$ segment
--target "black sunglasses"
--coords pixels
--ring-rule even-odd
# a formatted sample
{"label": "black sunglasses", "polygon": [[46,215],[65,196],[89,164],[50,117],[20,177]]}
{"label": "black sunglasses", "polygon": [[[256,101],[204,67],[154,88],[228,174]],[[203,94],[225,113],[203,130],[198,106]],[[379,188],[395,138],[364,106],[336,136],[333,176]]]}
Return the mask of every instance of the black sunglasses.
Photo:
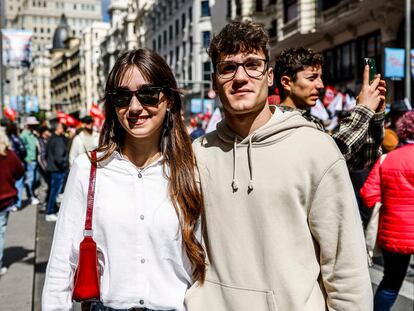
{"label": "black sunglasses", "polygon": [[156,106],[159,102],[159,96],[161,92],[169,92],[173,90],[168,87],[162,86],[145,85],[134,91],[124,88],[117,88],[107,91],[106,94],[111,103],[118,107],[124,107],[129,105],[132,98],[135,95],[141,104],[145,106]]}

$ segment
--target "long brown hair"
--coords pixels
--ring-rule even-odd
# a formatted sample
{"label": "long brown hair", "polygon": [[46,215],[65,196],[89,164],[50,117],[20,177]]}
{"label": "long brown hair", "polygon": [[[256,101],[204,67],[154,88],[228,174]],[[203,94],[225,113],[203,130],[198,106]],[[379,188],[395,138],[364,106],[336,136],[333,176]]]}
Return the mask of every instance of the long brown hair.
{"label": "long brown hair", "polygon": [[[177,83],[169,66],[157,53],[146,49],[136,49],[124,53],[118,58],[107,79],[105,93],[120,85],[123,77],[132,66],[136,66],[145,79],[157,86],[166,87],[168,91],[164,93],[171,105],[170,112],[166,114],[163,126],[164,130],[160,141],[164,157],[164,163],[169,167],[169,195],[178,216],[185,250],[193,268],[193,279],[203,282],[205,277],[205,252],[199,241],[196,240],[195,232],[204,211],[203,197],[195,178],[196,163],[190,140],[181,117],[182,104],[180,95],[177,91]],[[105,160],[116,150],[120,150],[124,143],[125,133],[117,117],[115,107],[110,101],[109,97],[105,95],[105,105],[106,119],[103,126],[97,151],[103,151],[103,156],[98,158],[98,162]]]}

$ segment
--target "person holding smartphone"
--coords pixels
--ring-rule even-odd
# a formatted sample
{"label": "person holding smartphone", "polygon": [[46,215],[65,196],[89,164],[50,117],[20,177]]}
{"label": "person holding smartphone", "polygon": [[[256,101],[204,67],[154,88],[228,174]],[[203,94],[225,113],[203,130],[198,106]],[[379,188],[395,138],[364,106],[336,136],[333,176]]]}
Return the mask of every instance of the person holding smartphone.
{"label": "person holding smartphone", "polygon": [[[205,254],[196,234],[203,208],[203,200],[195,177],[196,166],[190,140],[181,117],[182,104],[176,81],[170,68],[163,58],[151,50],[138,49],[126,52],[120,55],[108,76],[105,89],[105,119],[97,152],[97,166],[93,216],[93,238],[97,244],[101,278],[100,287],[101,301],[93,303],[90,310],[97,311],[135,310],[154,310],[185,311],[184,294],[194,281],[203,282],[205,273]],[[86,213],[89,173],[92,159],[85,153],[77,158],[71,168],[57,222],[42,297],[42,310],[71,310],[73,279],[79,255],[79,244],[82,240]]]}
{"label": "person holding smartphone", "polygon": [[[332,136],[342,153],[350,170],[359,170],[372,166],[381,154],[381,146],[384,136],[384,120],[386,85],[385,81],[381,80],[381,76],[370,74],[370,66],[365,64],[361,89],[357,99],[357,104],[350,112],[348,116],[340,120],[337,128],[333,131]],[[319,129],[325,131],[324,127],[320,120],[312,116],[309,111],[316,103],[324,86],[322,75],[323,55],[309,48],[299,47],[284,49],[277,58],[274,69],[275,75],[275,81],[281,97],[281,107],[282,111],[298,110],[308,120],[316,124]]]}

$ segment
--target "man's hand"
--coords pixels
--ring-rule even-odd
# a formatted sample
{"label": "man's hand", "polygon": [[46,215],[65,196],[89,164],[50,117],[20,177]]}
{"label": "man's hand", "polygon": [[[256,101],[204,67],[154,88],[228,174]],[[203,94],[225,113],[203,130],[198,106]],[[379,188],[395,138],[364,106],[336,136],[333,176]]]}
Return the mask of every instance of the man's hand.
{"label": "man's hand", "polygon": [[379,78],[381,78],[380,74],[377,74],[371,84],[369,84],[369,67],[367,64],[364,69],[363,78],[363,82],[361,90],[357,98],[357,103],[365,106],[371,109],[376,112],[381,112],[385,110],[386,81]]}

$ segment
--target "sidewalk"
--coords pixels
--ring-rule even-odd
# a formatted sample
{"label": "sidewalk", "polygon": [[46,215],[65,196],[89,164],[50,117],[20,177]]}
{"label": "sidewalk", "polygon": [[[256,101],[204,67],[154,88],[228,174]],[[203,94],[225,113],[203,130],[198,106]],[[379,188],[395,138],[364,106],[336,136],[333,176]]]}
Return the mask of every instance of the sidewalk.
{"label": "sidewalk", "polygon": [[33,299],[34,271],[35,255],[36,221],[37,213],[37,206],[29,206],[18,212],[10,213],[5,239],[4,262],[5,266],[8,267],[8,272],[0,278],[0,311],[8,311],[12,310],[25,311],[32,311]]}

